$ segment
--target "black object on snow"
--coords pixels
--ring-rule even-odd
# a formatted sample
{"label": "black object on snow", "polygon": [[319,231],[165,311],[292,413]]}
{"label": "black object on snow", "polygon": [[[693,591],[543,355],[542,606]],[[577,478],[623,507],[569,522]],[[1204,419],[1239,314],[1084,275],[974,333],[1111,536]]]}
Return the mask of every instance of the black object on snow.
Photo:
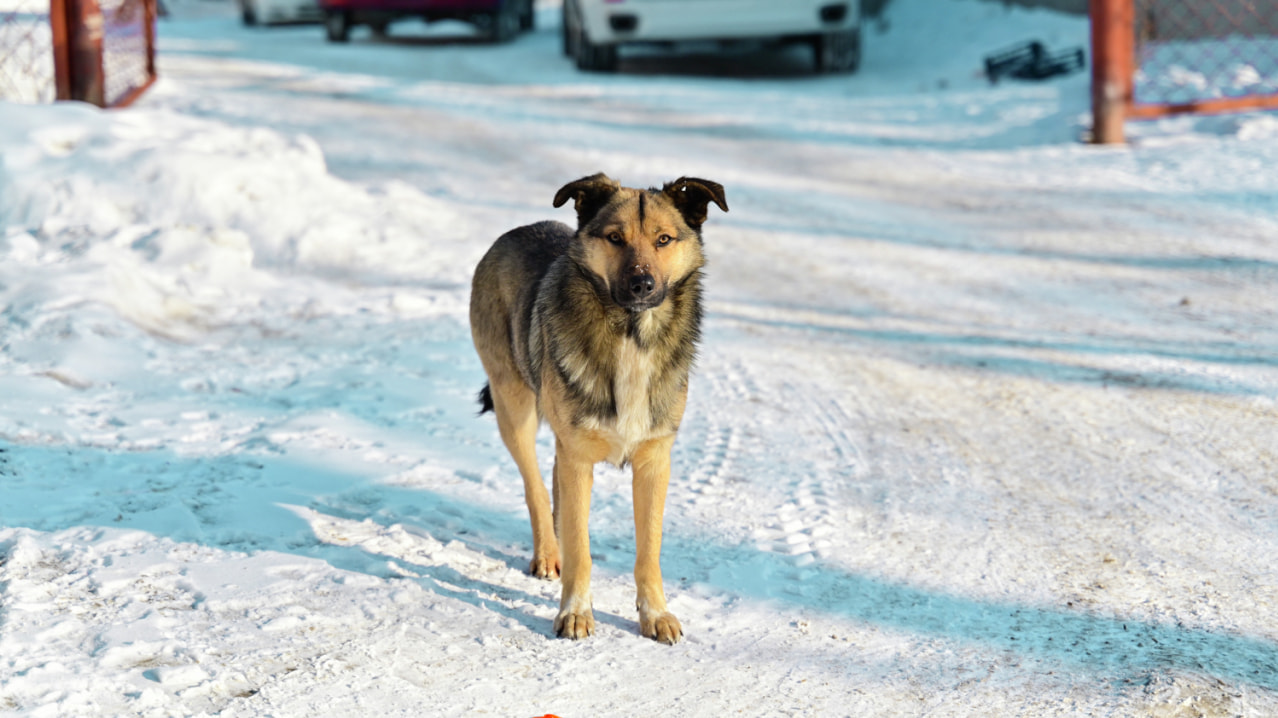
{"label": "black object on snow", "polygon": [[993,84],[1006,77],[1027,80],[1040,80],[1081,70],[1085,65],[1084,48],[1078,47],[1054,53],[1049,52],[1044,44],[1038,41],[1028,41],[1007,49],[986,56],[984,60],[986,76]]}

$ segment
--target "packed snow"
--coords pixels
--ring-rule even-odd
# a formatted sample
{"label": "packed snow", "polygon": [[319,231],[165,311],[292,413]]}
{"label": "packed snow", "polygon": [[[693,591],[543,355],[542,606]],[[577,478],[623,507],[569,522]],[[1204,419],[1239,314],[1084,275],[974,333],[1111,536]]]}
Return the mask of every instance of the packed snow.
{"label": "packed snow", "polygon": [[[349,45],[326,44],[318,26],[244,29],[229,1],[184,0],[160,26],[160,81],[130,110],[105,112],[76,104],[0,106],[0,712],[24,715],[837,716],[894,715],[1265,716],[1278,714],[1278,246],[1278,120],[1271,114],[1179,118],[1129,126],[1129,147],[1087,146],[1087,76],[992,86],[979,75],[983,54],[1032,38],[1057,49],[1086,43],[1085,19],[970,0],[895,0],[866,27],[864,64],[856,76],[814,76],[803,48],[632,53],[615,76],[579,74],[559,51],[557,4],[539,5],[538,30],[504,46],[483,45],[464,24],[394,27],[388,40],[357,31]],[[516,468],[474,398],[484,379],[465,323],[471,269],[499,233],[539,219],[573,220],[549,204],[560,185],[598,170],[637,187],[691,174],[723,183],[731,210],[707,221],[709,318],[676,450],[662,557],[668,597],[687,634],[672,648],[637,635],[628,473],[600,466],[591,517],[597,635],[579,642],[553,637],[559,585],[526,574],[532,539]],[[549,474],[552,438],[543,431],[539,455]]]}

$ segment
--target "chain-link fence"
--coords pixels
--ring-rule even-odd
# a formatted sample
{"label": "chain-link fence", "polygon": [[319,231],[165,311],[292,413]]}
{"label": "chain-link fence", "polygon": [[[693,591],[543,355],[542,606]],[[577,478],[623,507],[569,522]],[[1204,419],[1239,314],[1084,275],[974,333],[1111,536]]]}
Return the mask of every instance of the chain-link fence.
{"label": "chain-link fence", "polygon": [[0,0],[0,100],[37,103],[54,101],[57,91],[54,62],[54,54],[48,0]]}
{"label": "chain-link fence", "polygon": [[154,75],[152,53],[155,3],[144,0],[99,0],[104,23],[102,50],[105,101],[110,107],[129,101],[149,85]]}
{"label": "chain-link fence", "polygon": [[1136,0],[1135,15],[1136,51],[1136,75],[1134,79],[1134,98],[1136,103],[1174,105],[1228,98],[1278,94],[1278,2],[1261,0]]}
{"label": "chain-link fence", "polygon": [[55,100],[80,100],[107,107],[128,105],[155,80],[154,60],[156,0],[0,0],[0,100],[24,102],[47,102]]}
{"label": "chain-link fence", "polygon": [[1089,0],[1092,25],[1094,140],[1101,142],[1122,142],[1122,121],[1186,112],[1211,113],[1278,107],[1278,0]]}

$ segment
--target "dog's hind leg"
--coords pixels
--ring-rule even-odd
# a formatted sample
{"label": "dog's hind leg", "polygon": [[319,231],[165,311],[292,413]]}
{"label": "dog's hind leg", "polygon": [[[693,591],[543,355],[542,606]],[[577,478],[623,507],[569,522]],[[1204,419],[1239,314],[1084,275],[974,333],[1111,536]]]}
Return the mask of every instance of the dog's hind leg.
{"label": "dog's hind leg", "polygon": [[539,470],[535,447],[536,437],[539,424],[535,393],[521,381],[491,382],[491,395],[501,437],[519,470],[523,481],[525,498],[531,521],[533,537],[533,557],[528,571],[539,578],[553,579],[560,574],[561,560],[548,493]]}
{"label": "dog's hind leg", "polygon": [[633,458],[633,497],[636,537],[636,550],[635,575],[641,634],[663,643],[673,644],[679,641],[683,634],[679,620],[667,610],[660,564],[663,516],[670,472],[670,455],[674,438],[673,434],[640,444]]}

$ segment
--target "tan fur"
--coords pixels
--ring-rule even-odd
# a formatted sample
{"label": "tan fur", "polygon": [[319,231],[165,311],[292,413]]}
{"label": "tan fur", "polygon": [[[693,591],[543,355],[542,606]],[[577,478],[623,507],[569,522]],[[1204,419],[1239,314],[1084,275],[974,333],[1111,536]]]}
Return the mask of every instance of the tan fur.
{"label": "tan fur", "polygon": [[[656,191],[625,188],[601,174],[568,183],[555,195],[556,208],[573,199],[578,218],[578,230],[550,221],[513,230],[499,238],[475,269],[470,311],[473,340],[490,383],[481,397],[491,400],[501,435],[522,475],[533,532],[532,574],[546,578],[563,575],[563,591],[554,629],[561,636],[581,638],[593,633],[588,522],[594,464],[604,461],[632,466],[637,550],[635,573],[641,633],[669,644],[682,638],[682,625],[667,609],[659,563],[663,512],[670,471],[670,451],[684,410],[688,377],[700,331],[700,271],[704,263],[700,230],[710,202],[728,210],[721,186],[707,180],[681,178]],[[554,432],[553,510],[533,452],[539,419],[546,421]]]}

